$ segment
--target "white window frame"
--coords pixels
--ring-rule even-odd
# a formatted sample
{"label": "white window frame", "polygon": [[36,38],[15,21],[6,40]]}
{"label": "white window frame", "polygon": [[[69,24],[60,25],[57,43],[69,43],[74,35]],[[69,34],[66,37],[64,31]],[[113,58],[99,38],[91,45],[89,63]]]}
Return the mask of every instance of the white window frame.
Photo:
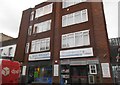
{"label": "white window frame", "polygon": [[[76,0],[62,0],[62,8],[66,8],[80,3],[85,2],[88,0],[79,0],[77,3]],[[68,5],[65,5],[66,4]]]}
{"label": "white window frame", "polygon": [[[50,30],[51,28],[51,20],[52,19],[48,20],[38,23],[34,25],[33,34],[45,32]],[[47,28],[44,27],[45,25],[46,27]],[[35,28],[36,26],[37,28],[38,29]]]}
{"label": "white window frame", "polygon": [[[62,16],[62,27],[64,27],[76,24],[86,22],[88,21],[88,13],[87,9],[85,9],[72,13],[65,15]],[[80,16],[80,20],[78,21],[75,20],[79,18],[77,17]],[[75,15],[79,13],[79,15],[75,16]],[[83,16],[84,12],[85,14],[83,18]],[[73,20],[68,20],[71,18]],[[71,16],[73,17],[70,17]],[[85,17],[85,18],[84,19],[84,17]],[[72,21],[72,22],[71,23],[71,21]]]}
{"label": "white window frame", "polygon": [[[61,39],[62,41],[61,42],[62,43],[61,46],[62,48],[71,48],[71,47],[86,46],[90,45],[90,38],[89,35],[90,35],[89,30],[79,31],[78,32],[74,32],[74,33],[68,33],[68,34],[64,34],[62,35],[62,39]],[[69,45],[69,37],[72,34],[74,35],[74,40],[73,40],[74,45],[71,46],[71,45]],[[86,32],[88,33],[88,43],[87,44],[84,43],[84,34]],[[80,42],[79,42],[80,44],[76,44],[76,42],[77,40],[76,40],[76,34],[79,34],[80,35],[80,38],[81,39]],[[65,39],[65,38],[67,38]],[[64,40],[65,40],[65,41]]]}
{"label": "white window frame", "polygon": [[[52,13],[53,5],[53,3],[49,4],[40,8],[36,9],[36,11],[35,18],[36,18],[46,15],[50,13]],[[49,8],[51,9],[47,12],[45,12],[46,9],[44,8]]]}
{"label": "white window frame", "polygon": [[[90,74],[97,74],[97,68],[96,64],[91,65],[93,64],[89,65],[89,70]],[[93,73],[92,70],[96,71]],[[94,66],[94,69],[91,67]]]}
{"label": "white window frame", "polygon": [[50,38],[45,38],[41,39],[33,40],[31,46],[31,52],[35,52],[44,51],[50,50]]}

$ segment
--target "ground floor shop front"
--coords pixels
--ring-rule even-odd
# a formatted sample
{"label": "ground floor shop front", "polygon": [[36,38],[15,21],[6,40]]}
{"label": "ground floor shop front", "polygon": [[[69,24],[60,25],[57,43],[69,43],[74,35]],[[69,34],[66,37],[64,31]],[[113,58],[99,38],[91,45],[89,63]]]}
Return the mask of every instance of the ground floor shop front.
{"label": "ground floor shop front", "polygon": [[[101,80],[101,72],[99,60],[92,58],[94,59],[68,59],[60,60],[59,71],[58,77],[59,75],[60,77],[60,84],[63,85],[67,85],[78,84],[82,85],[87,84],[85,85],[90,84],[94,84],[103,82]],[[28,67],[27,74],[28,80],[27,78],[27,83],[43,83],[52,84],[52,78],[55,72],[53,72],[55,68],[52,68],[51,62],[49,61],[39,61],[35,62],[29,62]]]}

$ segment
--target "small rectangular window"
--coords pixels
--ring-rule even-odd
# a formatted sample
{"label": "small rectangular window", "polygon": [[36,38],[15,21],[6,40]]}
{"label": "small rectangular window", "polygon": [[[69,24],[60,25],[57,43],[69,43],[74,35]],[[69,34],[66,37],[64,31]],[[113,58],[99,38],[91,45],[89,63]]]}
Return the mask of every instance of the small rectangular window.
{"label": "small rectangular window", "polygon": [[90,74],[97,74],[97,69],[96,65],[89,65],[89,68]]}
{"label": "small rectangular window", "polygon": [[29,43],[27,43],[26,46],[26,53],[30,52],[29,51]]}
{"label": "small rectangular window", "polygon": [[34,17],[34,12],[35,11],[31,12],[30,20],[32,21]]}
{"label": "small rectangular window", "polygon": [[28,35],[31,35],[32,33],[32,26],[29,26],[28,31]]}

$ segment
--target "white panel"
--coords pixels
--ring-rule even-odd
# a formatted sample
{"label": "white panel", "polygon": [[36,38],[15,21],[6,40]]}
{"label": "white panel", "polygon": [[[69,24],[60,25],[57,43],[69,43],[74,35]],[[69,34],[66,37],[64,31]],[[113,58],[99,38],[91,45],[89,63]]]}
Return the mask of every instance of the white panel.
{"label": "white panel", "polygon": [[93,56],[93,48],[91,46],[90,48],[86,48],[78,49],[66,50],[60,51],[60,58],[69,58],[82,57],[89,57]]}

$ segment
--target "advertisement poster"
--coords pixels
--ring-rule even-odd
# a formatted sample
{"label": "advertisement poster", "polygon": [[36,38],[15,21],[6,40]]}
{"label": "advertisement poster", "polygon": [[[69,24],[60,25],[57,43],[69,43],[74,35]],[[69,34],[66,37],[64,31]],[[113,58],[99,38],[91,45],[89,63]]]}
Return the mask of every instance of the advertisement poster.
{"label": "advertisement poster", "polygon": [[55,64],[54,67],[54,76],[59,76],[59,71],[58,68],[59,70],[59,65],[57,64]]}
{"label": "advertisement poster", "polygon": [[101,63],[102,70],[103,78],[110,78],[111,77],[110,72],[109,63]]}

